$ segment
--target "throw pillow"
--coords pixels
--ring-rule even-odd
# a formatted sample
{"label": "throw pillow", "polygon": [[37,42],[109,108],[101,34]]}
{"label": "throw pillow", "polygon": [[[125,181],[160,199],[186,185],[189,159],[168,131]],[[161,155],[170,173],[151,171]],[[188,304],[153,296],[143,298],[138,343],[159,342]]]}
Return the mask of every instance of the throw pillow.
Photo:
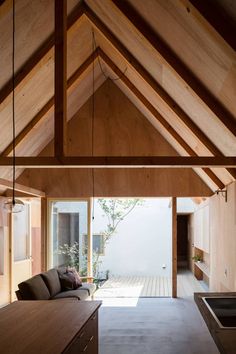
{"label": "throw pillow", "polygon": [[72,290],[76,289],[81,286],[82,286],[82,282],[76,270],[71,268],[67,268],[65,273],[60,273],[59,276],[61,284],[62,290]]}

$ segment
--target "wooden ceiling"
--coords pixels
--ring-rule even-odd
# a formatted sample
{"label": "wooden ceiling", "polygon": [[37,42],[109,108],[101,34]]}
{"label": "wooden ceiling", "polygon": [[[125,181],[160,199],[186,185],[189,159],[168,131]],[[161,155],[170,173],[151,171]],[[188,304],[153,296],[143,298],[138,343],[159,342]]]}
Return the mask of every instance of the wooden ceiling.
{"label": "wooden ceiling", "polygon": [[[181,156],[236,156],[236,108],[235,104],[236,86],[236,55],[233,41],[221,32],[221,27],[207,17],[207,12],[198,7],[193,0],[127,0],[89,0],[83,1],[67,0],[68,19],[67,28],[67,89],[68,95],[67,116],[70,120],[93,93],[91,82],[94,68],[95,89],[98,89],[107,78],[120,78],[114,82]],[[17,156],[37,156],[54,137],[54,34],[54,0],[16,0],[16,75],[15,104],[16,109]],[[12,152],[12,83],[11,79],[12,41],[12,0],[6,0],[0,7],[0,45],[1,49],[0,64],[1,69],[0,82],[0,105],[1,133],[0,147],[1,157],[10,156]],[[194,168],[204,181],[213,191],[234,181],[236,176],[235,168],[210,168]],[[10,179],[9,168],[0,167],[0,178]],[[96,50],[94,51],[93,33],[96,43]],[[230,12],[227,0],[225,9]],[[23,171],[19,168],[18,175]],[[221,0],[221,7],[225,3]]]}

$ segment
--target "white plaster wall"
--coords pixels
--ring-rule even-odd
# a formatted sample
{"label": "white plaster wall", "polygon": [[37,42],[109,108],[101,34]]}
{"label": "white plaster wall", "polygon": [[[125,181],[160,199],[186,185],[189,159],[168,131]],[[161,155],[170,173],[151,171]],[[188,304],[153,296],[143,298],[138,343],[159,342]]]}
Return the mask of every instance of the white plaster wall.
{"label": "white plaster wall", "polygon": [[[113,235],[105,249],[105,255],[100,257],[102,261],[100,268],[101,273],[109,269],[110,275],[131,276],[153,276],[157,275],[164,276],[171,276],[171,257],[172,249],[171,245],[172,235],[172,210],[169,206],[170,198],[147,198],[142,206],[138,206],[118,225],[117,233]],[[107,219],[103,216],[103,212],[96,200],[95,202],[95,218],[93,224],[93,233],[99,233],[106,228]],[[167,265],[165,269],[162,268],[163,264]]]}
{"label": "white plaster wall", "polygon": [[177,213],[192,213],[196,210],[197,206],[192,200],[191,198],[177,198]]}

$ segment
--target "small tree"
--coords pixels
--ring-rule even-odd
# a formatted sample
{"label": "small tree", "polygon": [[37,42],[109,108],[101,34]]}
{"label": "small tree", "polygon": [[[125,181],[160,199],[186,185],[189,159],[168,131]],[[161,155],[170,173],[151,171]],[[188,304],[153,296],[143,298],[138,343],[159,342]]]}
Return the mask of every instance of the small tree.
{"label": "small tree", "polygon": [[64,255],[65,259],[65,265],[70,267],[74,267],[78,272],[79,270],[79,244],[76,240],[72,246],[71,246],[67,244],[61,245],[60,245],[58,250],[57,253],[61,255]]}
{"label": "small tree", "polygon": [[[110,241],[111,236],[115,234],[120,223],[133,211],[136,206],[143,205],[143,200],[135,198],[131,199],[103,199],[99,198],[98,203],[103,211],[104,215],[107,219],[107,225],[106,229],[101,232],[104,236],[104,249],[109,239]],[[95,275],[98,271],[98,266],[101,261],[99,261],[100,254],[99,256],[98,252],[94,258],[94,263]]]}

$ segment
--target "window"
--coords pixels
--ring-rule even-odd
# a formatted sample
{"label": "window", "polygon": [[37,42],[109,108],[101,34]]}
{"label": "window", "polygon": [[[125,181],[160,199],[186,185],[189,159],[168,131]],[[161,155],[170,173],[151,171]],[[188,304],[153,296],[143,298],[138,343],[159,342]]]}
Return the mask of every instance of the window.
{"label": "window", "polygon": [[[93,253],[97,253],[99,255],[104,255],[105,251],[104,235],[102,234],[93,234]],[[86,253],[87,253],[87,234],[84,234],[83,237],[83,252]]]}

